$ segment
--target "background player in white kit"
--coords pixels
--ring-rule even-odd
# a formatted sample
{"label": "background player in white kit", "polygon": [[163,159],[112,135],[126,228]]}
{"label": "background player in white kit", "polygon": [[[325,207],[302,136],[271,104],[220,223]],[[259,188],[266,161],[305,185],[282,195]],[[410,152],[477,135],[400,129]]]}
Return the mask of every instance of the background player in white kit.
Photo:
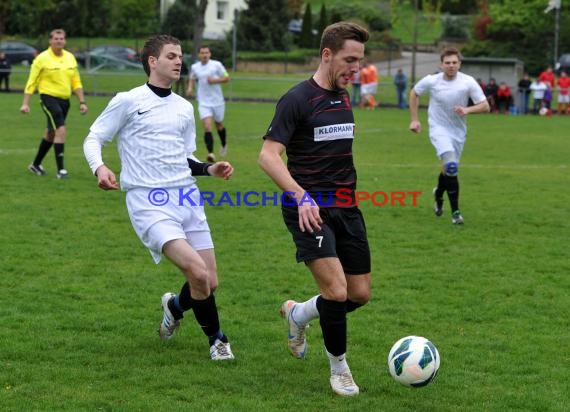
{"label": "background player in white kit", "polygon": [[[466,115],[472,113],[488,112],[490,108],[486,98],[481,88],[474,78],[459,71],[461,64],[461,57],[459,51],[454,48],[445,48],[440,55],[441,67],[442,72],[424,77],[412,88],[409,98],[409,106],[411,121],[409,128],[412,132],[417,133],[421,132],[421,124],[418,117],[419,97],[427,91],[430,95],[428,114],[429,136],[438,156],[441,160],[442,168],[438,178],[438,184],[434,191],[434,211],[437,217],[443,214],[443,194],[447,191],[451,209],[453,224],[463,224],[464,221],[459,208],[459,191],[458,170],[460,159],[466,139],[467,128]],[[468,107],[469,97],[475,104]]]}
{"label": "background player in white kit", "polygon": [[227,71],[221,62],[211,59],[211,52],[208,46],[201,46],[199,49],[199,62],[195,63],[191,66],[190,79],[187,90],[187,96],[191,97],[195,86],[197,90],[196,95],[198,103],[198,112],[204,128],[204,140],[208,151],[207,160],[211,162],[215,161],[214,148],[214,142],[212,132],[212,120],[214,121],[221,143],[220,155],[225,156],[227,152],[226,130],[223,123],[225,112],[225,102],[221,85],[228,82],[230,78]]}
{"label": "background player in white kit", "polygon": [[172,83],[179,79],[182,62],[182,53],[179,40],[166,34],[150,37],[145,43],[141,58],[148,80],[146,84],[116,95],[93,124],[84,143],[84,152],[91,169],[98,179],[98,186],[104,190],[118,190],[115,174],[102,162],[102,146],[118,135],[118,149],[121,160],[121,189],[126,191],[126,202],[132,225],[140,239],[150,251],[156,263],[160,262],[162,253],[182,271],[186,279],[179,295],[165,293],[162,298],[163,320],[159,329],[160,338],[169,340],[179,325],[185,311],[192,309],[195,317],[209,341],[211,360],[225,360],[234,358],[227,338],[220,328],[217,308],[213,292],[218,284],[217,272],[212,240],[194,175],[209,175],[229,179],[234,169],[227,161],[211,164],[199,162],[192,154],[196,150],[194,113],[191,103],[171,91]]}

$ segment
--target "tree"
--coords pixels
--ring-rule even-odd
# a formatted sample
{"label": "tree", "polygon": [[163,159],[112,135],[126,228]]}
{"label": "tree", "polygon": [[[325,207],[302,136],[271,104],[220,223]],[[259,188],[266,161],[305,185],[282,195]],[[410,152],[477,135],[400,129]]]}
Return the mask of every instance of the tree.
{"label": "tree", "polygon": [[157,27],[159,27],[159,18],[155,0],[115,0],[112,2],[110,26],[108,34],[113,37],[137,38],[143,36],[147,36],[155,32]]}
{"label": "tree", "polygon": [[188,4],[188,1],[182,0],[176,0],[174,4],[169,9],[162,24],[161,33],[169,34],[178,38],[183,41],[193,39],[193,23],[195,20],[194,16],[195,8]]}
{"label": "tree", "polygon": [[[320,38],[321,37],[324,30],[328,25],[328,20],[326,8],[325,4],[323,4],[320,10],[319,20],[317,26],[317,30],[316,43],[318,43]],[[321,45],[317,44],[315,45],[318,47]]]}
{"label": "tree", "polygon": [[[523,61],[528,72],[535,75],[548,65],[552,65],[554,52],[554,13],[543,13],[548,3],[543,0],[528,0],[522,5],[518,0],[504,0],[500,3],[490,1],[486,29],[484,40],[474,40],[461,51],[467,56],[508,57],[518,58]],[[564,8],[560,11],[559,34],[559,44],[570,44],[570,8],[562,2]]]}
{"label": "tree", "polygon": [[208,3],[208,0],[199,0],[199,4],[194,3],[195,11],[194,15],[195,19],[194,21],[193,40],[193,56],[197,56],[200,48],[202,44],[203,34],[205,27],[205,14]]}
{"label": "tree", "polygon": [[299,38],[299,46],[302,48],[310,48],[314,46],[313,38],[312,15],[311,3],[308,3],[305,9],[305,14],[304,12],[301,32]]}
{"label": "tree", "polygon": [[237,40],[240,49],[254,51],[265,51],[286,50],[286,43],[287,26],[291,17],[291,13],[287,6],[286,0],[247,0],[248,8],[240,13],[240,18],[238,23]]}

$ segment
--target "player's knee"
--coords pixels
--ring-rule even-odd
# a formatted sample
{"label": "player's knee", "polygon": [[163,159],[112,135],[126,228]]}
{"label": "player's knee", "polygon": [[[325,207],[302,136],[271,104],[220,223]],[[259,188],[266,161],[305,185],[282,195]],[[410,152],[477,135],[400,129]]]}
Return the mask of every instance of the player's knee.
{"label": "player's knee", "polygon": [[445,175],[450,176],[457,176],[458,172],[459,164],[454,161],[450,161],[445,163],[443,167],[444,173]]}

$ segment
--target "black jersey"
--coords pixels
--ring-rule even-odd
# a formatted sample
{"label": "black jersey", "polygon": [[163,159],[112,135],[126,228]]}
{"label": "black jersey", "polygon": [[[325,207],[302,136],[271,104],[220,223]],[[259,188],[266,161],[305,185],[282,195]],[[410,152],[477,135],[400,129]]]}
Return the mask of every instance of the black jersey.
{"label": "black jersey", "polygon": [[[353,206],[355,202],[347,202],[347,193],[353,193],[356,187],[356,173],[353,161],[352,149],[355,127],[353,114],[348,94],[345,90],[324,90],[312,78],[291,88],[278,102],[274,117],[264,138],[279,142],[286,146],[287,167],[294,180],[302,187],[323,207],[340,205]],[[342,189],[342,198],[337,205],[337,194],[338,189]]]}

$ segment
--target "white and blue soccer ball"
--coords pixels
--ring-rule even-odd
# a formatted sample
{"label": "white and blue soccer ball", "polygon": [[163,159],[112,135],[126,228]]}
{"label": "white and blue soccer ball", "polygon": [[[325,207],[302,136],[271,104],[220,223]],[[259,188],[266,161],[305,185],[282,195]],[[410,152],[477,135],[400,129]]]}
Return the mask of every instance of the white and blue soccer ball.
{"label": "white and blue soccer ball", "polygon": [[397,341],[392,347],[388,356],[388,365],[390,374],[395,380],[403,385],[410,387],[421,387],[430,383],[436,376],[438,372],[440,364],[440,357],[437,349],[434,344],[424,337],[418,336],[407,336]]}

